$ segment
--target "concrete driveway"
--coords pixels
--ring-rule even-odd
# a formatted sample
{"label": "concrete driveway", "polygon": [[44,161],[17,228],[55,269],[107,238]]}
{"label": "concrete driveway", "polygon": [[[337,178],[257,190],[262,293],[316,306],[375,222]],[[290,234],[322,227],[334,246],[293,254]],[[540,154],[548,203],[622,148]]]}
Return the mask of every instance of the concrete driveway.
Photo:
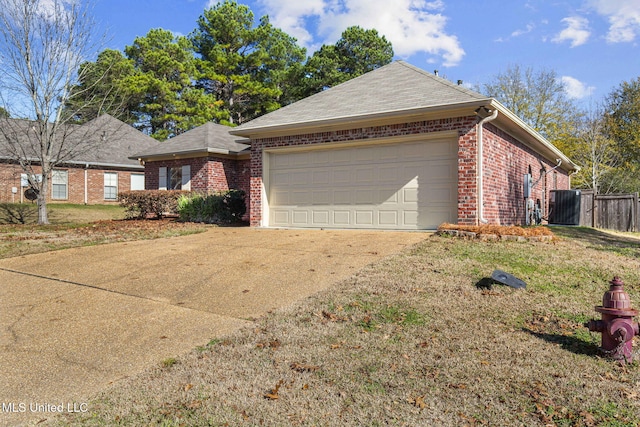
{"label": "concrete driveway", "polygon": [[246,325],[269,310],[288,305],[351,275],[366,265],[424,239],[427,234],[394,232],[215,228],[199,235],[80,248],[0,260],[0,425],[11,425],[52,417],[57,411],[90,410],[86,403],[91,395],[121,379],[184,353]]}

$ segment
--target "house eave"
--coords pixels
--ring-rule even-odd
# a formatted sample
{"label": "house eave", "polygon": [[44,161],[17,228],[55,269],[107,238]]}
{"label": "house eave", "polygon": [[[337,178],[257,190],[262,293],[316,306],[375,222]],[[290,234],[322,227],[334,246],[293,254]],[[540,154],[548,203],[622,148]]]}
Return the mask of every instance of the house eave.
{"label": "house eave", "polygon": [[170,153],[165,153],[131,156],[130,159],[146,162],[158,161],[177,160],[205,157],[212,155],[214,155],[226,158],[240,159],[249,155],[245,150],[238,152],[229,150],[213,148],[208,148],[206,149],[188,150]]}
{"label": "house eave", "polygon": [[426,107],[388,111],[372,114],[347,116],[331,119],[310,120],[306,121],[269,126],[242,127],[234,128],[229,131],[232,135],[241,136],[253,139],[274,137],[295,134],[315,133],[333,130],[347,129],[355,127],[377,126],[387,124],[403,122],[408,120],[433,119],[449,117],[458,117],[470,115],[474,115],[476,109],[489,103],[490,99],[444,104]]}
{"label": "house eave", "polygon": [[486,107],[498,109],[499,113],[498,118],[492,123],[517,139],[521,141],[535,151],[539,153],[554,164],[560,159],[560,169],[570,173],[579,171],[581,168],[577,165],[556,147],[512,112],[502,105],[499,101],[492,99],[490,104]]}
{"label": "house eave", "polygon": [[[96,168],[119,169],[125,169],[144,170],[144,166],[137,164],[111,163],[86,161],[77,160],[71,161],[62,161],[56,164],[56,167],[70,167],[70,166],[82,168]],[[14,157],[8,156],[0,156],[0,160],[18,163]],[[41,162],[35,158],[29,158],[28,161],[32,163],[38,164]]]}

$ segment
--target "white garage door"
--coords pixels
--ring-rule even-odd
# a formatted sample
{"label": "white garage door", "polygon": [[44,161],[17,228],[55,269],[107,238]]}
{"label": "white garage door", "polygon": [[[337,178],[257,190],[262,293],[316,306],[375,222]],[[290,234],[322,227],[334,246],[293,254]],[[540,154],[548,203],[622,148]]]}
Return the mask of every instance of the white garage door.
{"label": "white garage door", "polygon": [[455,222],[457,217],[457,145],[455,139],[361,146],[345,148],[280,153],[276,151],[269,154],[267,193],[269,208],[269,226],[282,227],[402,229],[434,229],[443,222]]}

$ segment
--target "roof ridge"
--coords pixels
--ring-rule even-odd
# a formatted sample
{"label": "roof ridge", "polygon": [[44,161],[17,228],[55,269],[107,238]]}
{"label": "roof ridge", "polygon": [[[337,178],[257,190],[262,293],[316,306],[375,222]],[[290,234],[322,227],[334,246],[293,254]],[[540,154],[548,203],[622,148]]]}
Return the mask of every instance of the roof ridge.
{"label": "roof ridge", "polygon": [[419,73],[431,78],[436,81],[447,86],[452,89],[459,91],[467,95],[478,96],[488,99],[490,99],[490,97],[484,95],[474,90],[467,88],[460,84],[457,84],[445,78],[433,73],[427,71],[413,65],[402,60],[397,61],[401,65],[402,65]]}

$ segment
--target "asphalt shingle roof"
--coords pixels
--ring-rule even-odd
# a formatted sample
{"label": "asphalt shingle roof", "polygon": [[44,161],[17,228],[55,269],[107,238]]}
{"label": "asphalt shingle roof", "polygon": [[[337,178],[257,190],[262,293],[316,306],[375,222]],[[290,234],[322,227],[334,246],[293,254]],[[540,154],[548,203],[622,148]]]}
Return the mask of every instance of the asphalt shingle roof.
{"label": "asphalt shingle roof", "polygon": [[232,130],[233,134],[244,135],[245,131],[263,128],[269,128],[306,123],[321,122],[417,109],[476,101],[490,101],[490,98],[444,79],[402,61],[396,61],[387,65],[287,106],[246,123]]}
{"label": "asphalt shingle roof", "polygon": [[[160,144],[159,142],[137,130],[131,126],[109,115],[106,114],[82,125],[67,125],[61,128],[58,132],[60,143],[64,142],[61,151],[61,158],[65,164],[86,164],[119,167],[130,167],[141,168],[136,159],[130,159],[131,154],[143,150],[148,150]],[[25,154],[32,160],[38,160],[38,155],[35,150],[39,146],[33,127],[33,122],[16,119],[9,119],[0,123],[3,128],[0,132],[0,158],[14,159],[7,144],[6,137],[19,141],[25,150]]]}
{"label": "asphalt shingle roof", "polygon": [[205,124],[172,138],[149,150],[139,152],[135,157],[142,158],[174,154],[203,153],[236,154],[250,149],[250,146],[240,141],[246,141],[230,134],[229,131],[233,128],[209,122]]}

